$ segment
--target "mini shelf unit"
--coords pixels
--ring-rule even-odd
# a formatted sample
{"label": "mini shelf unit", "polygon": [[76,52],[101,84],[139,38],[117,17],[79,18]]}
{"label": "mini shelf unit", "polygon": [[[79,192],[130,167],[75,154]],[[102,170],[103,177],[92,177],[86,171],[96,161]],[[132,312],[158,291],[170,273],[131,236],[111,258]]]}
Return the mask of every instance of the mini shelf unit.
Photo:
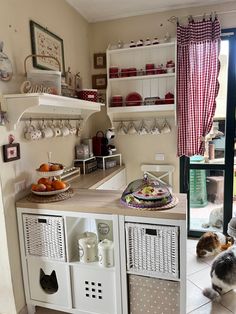
{"label": "mini shelf unit", "polygon": [[[147,75],[137,75],[126,77],[109,78],[109,67],[118,67],[119,71],[126,68],[134,68],[138,70],[143,69],[145,74],[145,68],[146,64],[154,64],[156,69],[162,63],[164,67],[169,60],[173,60],[176,65],[176,44],[174,40],[173,42],[165,43],[154,45],[131,48],[115,49],[107,49],[107,73],[108,77],[107,96],[107,111],[109,115],[117,113],[158,111],[168,111],[172,110],[174,113],[175,107],[175,97],[176,93],[175,89],[176,73],[168,73]],[[149,97],[160,97],[161,99],[165,99],[165,95],[169,92],[174,94],[173,104],[151,105],[145,106],[147,105],[133,106],[126,106],[125,100],[128,94],[133,92],[138,92],[142,97],[143,101]],[[123,106],[117,107],[111,107],[111,97],[115,95],[121,95],[123,99]]]}

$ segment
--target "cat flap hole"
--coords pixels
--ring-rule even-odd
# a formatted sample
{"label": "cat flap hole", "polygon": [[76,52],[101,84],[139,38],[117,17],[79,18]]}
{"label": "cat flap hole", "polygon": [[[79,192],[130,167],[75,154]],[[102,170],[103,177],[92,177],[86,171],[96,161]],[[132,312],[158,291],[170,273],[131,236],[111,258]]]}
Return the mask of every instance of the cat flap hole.
{"label": "cat flap hole", "polygon": [[49,294],[53,294],[57,292],[59,287],[58,288],[58,284],[56,272],[54,269],[49,276],[47,273],[46,275],[42,268],[40,268],[40,285],[42,289],[43,289],[45,293]]}

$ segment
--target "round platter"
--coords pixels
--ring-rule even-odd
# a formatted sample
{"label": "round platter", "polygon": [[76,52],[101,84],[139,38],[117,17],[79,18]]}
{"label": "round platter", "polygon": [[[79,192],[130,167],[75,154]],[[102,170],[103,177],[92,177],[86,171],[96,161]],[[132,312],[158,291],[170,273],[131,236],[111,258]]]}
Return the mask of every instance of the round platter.
{"label": "round platter", "polygon": [[140,190],[132,193],[134,197],[140,200],[149,201],[159,201],[164,197],[170,196],[168,195],[171,193],[168,193],[164,190],[161,188],[155,188],[154,194],[147,193],[146,195],[145,191]]}
{"label": "round platter", "polygon": [[32,193],[37,195],[44,196],[49,196],[59,194],[66,191],[70,188],[70,184],[67,184],[66,188],[58,190],[50,191],[46,191],[42,192],[36,191],[31,190]]}
{"label": "round platter", "polygon": [[142,97],[139,93],[135,92],[131,92],[133,93],[128,94],[125,100],[126,106],[138,106],[142,104]]}
{"label": "round platter", "polygon": [[160,206],[160,204],[157,204],[156,206],[155,202],[149,205],[146,204],[144,205],[134,203],[130,203],[128,204],[122,199],[120,200],[121,204],[122,204],[127,207],[145,211],[145,210],[149,211],[153,211],[166,210],[170,209],[176,206],[177,205],[179,201],[177,197],[173,196],[172,195],[172,199],[170,203]]}
{"label": "round platter", "polygon": [[41,171],[38,169],[36,169],[37,174],[41,176],[42,177],[49,177],[58,176],[62,174],[64,170],[64,168],[62,168],[62,169],[54,171],[46,171],[48,172]]}

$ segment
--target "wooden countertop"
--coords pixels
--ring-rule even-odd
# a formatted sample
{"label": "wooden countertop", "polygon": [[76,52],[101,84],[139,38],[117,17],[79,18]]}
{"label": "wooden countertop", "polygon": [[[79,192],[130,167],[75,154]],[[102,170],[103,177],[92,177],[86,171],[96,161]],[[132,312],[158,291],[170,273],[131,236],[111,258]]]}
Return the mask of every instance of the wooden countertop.
{"label": "wooden countertop", "polygon": [[74,195],[70,199],[63,201],[51,203],[38,203],[30,202],[25,198],[19,200],[16,204],[17,207],[22,208],[28,208],[35,209],[35,213],[39,209],[45,209],[54,211],[79,212],[89,213],[104,214],[114,214],[128,216],[137,216],[155,218],[169,219],[178,220],[186,220],[186,194],[175,194],[178,199],[179,199],[179,203],[174,208],[166,210],[154,211],[145,211],[129,208],[124,206],[120,203],[121,191],[101,190],[79,189],[74,189]]}
{"label": "wooden countertop", "polygon": [[70,184],[72,188],[83,189],[95,189],[110,179],[125,168],[125,166],[117,166],[112,168],[104,170],[100,169],[98,169],[95,171],[88,174],[82,175],[81,175],[73,181]]}

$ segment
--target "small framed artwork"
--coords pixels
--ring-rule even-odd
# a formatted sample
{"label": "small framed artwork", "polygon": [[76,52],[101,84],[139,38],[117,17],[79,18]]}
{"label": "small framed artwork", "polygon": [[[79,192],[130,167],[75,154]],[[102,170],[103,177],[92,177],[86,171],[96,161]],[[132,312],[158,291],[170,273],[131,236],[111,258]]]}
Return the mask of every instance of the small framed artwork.
{"label": "small framed artwork", "polygon": [[18,143],[11,143],[13,144],[9,144],[3,145],[3,158],[4,162],[8,162],[13,161],[19,159],[20,159],[20,144]]}
{"label": "small framed artwork", "polygon": [[107,75],[105,74],[101,74],[97,75],[92,75],[92,88],[95,89],[106,89],[107,83]]}
{"label": "small framed artwork", "polygon": [[94,68],[97,69],[106,68],[106,53],[95,53],[94,56]]}
{"label": "small framed artwork", "polygon": [[50,56],[54,58],[46,58],[34,56],[33,59],[33,66],[40,69],[55,70],[59,70],[59,66],[57,60],[59,61],[63,77],[65,72],[64,57],[64,53],[63,40],[59,37],[51,32],[46,28],[43,27],[31,20],[30,23],[31,45],[32,49],[32,54],[37,55],[41,55]]}

